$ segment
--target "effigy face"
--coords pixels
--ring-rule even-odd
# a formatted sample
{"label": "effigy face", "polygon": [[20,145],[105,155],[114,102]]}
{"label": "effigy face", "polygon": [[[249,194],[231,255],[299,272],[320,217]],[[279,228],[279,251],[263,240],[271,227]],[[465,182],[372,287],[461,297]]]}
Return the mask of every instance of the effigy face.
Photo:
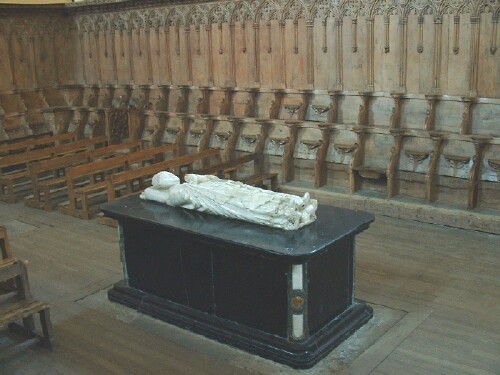
{"label": "effigy face", "polygon": [[173,174],[165,171],[157,174],[153,177],[152,186],[146,189],[141,195],[142,199],[157,201],[171,206],[180,207],[241,220],[286,230],[295,230],[316,221],[317,200],[311,199],[307,192],[303,197],[265,190],[234,181],[221,179],[215,176],[189,174],[185,176],[185,183],[181,184],[179,178]]}

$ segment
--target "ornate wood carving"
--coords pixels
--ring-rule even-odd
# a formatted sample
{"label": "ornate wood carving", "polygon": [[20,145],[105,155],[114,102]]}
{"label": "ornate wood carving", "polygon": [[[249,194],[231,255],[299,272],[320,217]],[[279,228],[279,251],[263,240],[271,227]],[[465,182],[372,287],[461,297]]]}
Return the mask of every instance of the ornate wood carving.
{"label": "ornate wood carving", "polygon": [[369,106],[370,94],[371,93],[360,93],[360,97],[362,101],[362,103],[359,107],[358,112],[358,125],[368,125]]}
{"label": "ornate wood carving", "polygon": [[471,97],[477,95],[478,66],[479,62],[479,37],[480,17],[476,16],[471,16],[470,19],[471,27],[470,46],[471,60],[469,76],[469,88]]}
{"label": "ornate wood carving", "polygon": [[444,140],[442,134],[435,132],[431,132],[430,135],[434,145],[433,150],[430,154],[429,166],[425,177],[426,185],[426,198],[429,203],[436,201],[437,189],[436,190],[437,180],[438,176],[436,172],[441,154]]}
{"label": "ornate wood carving", "polygon": [[289,136],[288,140],[285,145],[283,153],[282,176],[285,183],[292,181],[294,178],[294,160],[293,156],[295,147],[297,141],[298,133],[298,126],[300,122],[289,122],[285,122],[289,129]]}
{"label": "ornate wood carving", "polygon": [[465,96],[462,100],[464,105],[464,111],[462,115],[462,120],[460,128],[460,134],[464,135],[469,134],[470,134],[471,130],[472,120],[472,106],[473,102],[471,98],[467,98]]}
{"label": "ornate wood carving", "polygon": [[374,17],[370,17],[366,18],[367,32],[367,50],[366,48],[367,54],[367,87],[368,91],[374,91],[374,57],[375,49],[374,38],[375,40],[374,31]]}
{"label": "ornate wood carving", "polygon": [[454,19],[454,29],[453,48],[453,53],[456,55],[458,55],[459,51],[459,46],[460,26],[460,16],[454,16],[453,21]]}
{"label": "ornate wood carving", "polygon": [[427,110],[425,119],[424,124],[424,129],[428,131],[430,131],[434,130],[436,105],[437,97],[435,96],[430,95],[426,95],[426,98],[428,102],[428,110]]}
{"label": "ornate wood carving", "polygon": [[478,203],[478,196],[481,170],[481,166],[483,163],[484,149],[490,139],[490,137],[473,136],[472,138],[475,148],[475,154],[470,172],[469,182],[468,197],[468,203],[467,208],[472,209],[476,208]]}
{"label": "ornate wood carving", "polygon": [[394,98],[394,106],[392,109],[389,128],[392,129],[398,129],[400,126],[401,115],[402,103],[403,98],[401,94],[398,94],[394,93],[390,95]]}
{"label": "ornate wood carving", "polygon": [[[492,16],[492,26],[491,37],[490,48],[490,52],[493,56],[496,52],[497,48],[497,30],[499,18],[499,14],[497,13]],[[498,11],[500,14],[500,8],[499,6]]]}
{"label": "ornate wood carving", "polygon": [[436,94],[440,92],[441,65],[441,59],[442,37],[442,16],[435,16],[434,19],[434,50],[433,81],[433,90]]}
{"label": "ornate wood carving", "polygon": [[327,171],[326,158],[330,142],[330,127],[327,125],[320,125],[321,135],[322,137],[316,157],[315,170],[315,179],[314,183],[316,188],[326,185],[327,181]]}
{"label": "ornate wood carving", "polygon": [[260,33],[260,29],[259,31],[260,26],[259,22],[255,22],[253,23],[254,35],[254,81],[257,87],[258,86],[260,85]]}
{"label": "ornate wood carving", "polygon": [[342,32],[343,22],[341,18],[337,18],[336,21],[337,34],[336,52],[337,64],[336,71],[337,75],[336,82],[336,87],[339,91],[343,89],[343,55],[342,51],[343,49],[343,45],[342,40],[343,42]]}
{"label": "ornate wood carving", "polygon": [[424,18],[421,14],[418,18],[418,32],[419,34],[417,47],[417,51],[419,54],[423,52],[424,51],[423,40],[423,30]]}
{"label": "ornate wood carving", "polygon": [[393,197],[398,194],[398,184],[399,180],[398,171],[399,162],[403,137],[403,134],[398,130],[392,130],[391,132],[394,137],[394,144],[391,150],[391,154],[387,171],[387,197],[389,198]]}
{"label": "ornate wood carving", "polygon": [[352,194],[359,189],[360,182],[359,177],[355,169],[355,168],[360,166],[364,162],[364,158],[366,137],[366,129],[363,127],[357,127],[353,129],[357,136],[357,146],[350,161],[349,167],[350,185],[350,190]]}

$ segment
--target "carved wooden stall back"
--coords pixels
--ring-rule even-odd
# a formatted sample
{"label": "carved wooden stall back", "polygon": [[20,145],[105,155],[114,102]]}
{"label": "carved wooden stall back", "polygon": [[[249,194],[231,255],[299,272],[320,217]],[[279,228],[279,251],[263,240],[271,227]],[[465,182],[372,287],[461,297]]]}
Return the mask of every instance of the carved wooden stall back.
{"label": "carved wooden stall back", "polygon": [[[278,174],[283,189],[299,187],[363,197],[403,200],[409,196],[420,208],[434,202],[458,208],[498,210],[500,143],[499,121],[500,115],[500,61],[497,50],[500,7],[499,0],[337,1],[269,0],[245,1],[121,1],[93,0],[57,6],[0,6],[0,139],[9,139],[44,132],[75,132],[78,138],[105,135],[114,143],[128,138],[141,139],[145,144],[176,143],[180,153],[218,147],[227,160],[258,148],[262,153],[261,167]],[[451,163],[458,168],[455,177],[450,171]]]}

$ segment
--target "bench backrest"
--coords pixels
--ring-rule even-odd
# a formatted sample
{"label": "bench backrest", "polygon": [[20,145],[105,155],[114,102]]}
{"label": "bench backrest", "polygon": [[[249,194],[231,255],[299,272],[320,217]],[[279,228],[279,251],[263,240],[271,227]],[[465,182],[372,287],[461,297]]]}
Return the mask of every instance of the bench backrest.
{"label": "bench backrest", "polygon": [[87,139],[83,139],[78,141],[56,146],[54,148],[54,152],[57,154],[63,154],[81,151],[83,149],[92,149],[96,147],[96,145],[101,144],[105,145],[107,141],[105,136],[98,136],[100,137],[95,137]]}
{"label": "bench backrest", "polygon": [[26,141],[29,140],[43,137],[52,136],[53,132],[51,130],[50,132],[46,132],[37,134],[32,134],[20,137],[18,137],[11,139],[5,139],[0,141],[0,146],[2,146],[8,144],[13,144]]}
{"label": "bench backrest", "polygon": [[168,151],[176,151],[176,145],[163,145],[158,147],[143,150],[116,156],[106,159],[97,160],[90,163],[69,168],[66,170],[67,184],[70,189],[74,186],[75,180],[85,176],[88,176],[113,170],[122,167],[126,169],[132,164],[151,159],[158,155],[163,155]]}
{"label": "bench backrest", "polygon": [[40,176],[43,173],[69,167],[80,163],[85,161],[90,162],[90,151],[66,155],[46,160],[31,162],[28,168],[29,169],[32,181],[35,182]]}
{"label": "bench backrest", "polygon": [[34,148],[44,146],[49,147],[53,147],[57,142],[66,141],[74,141],[76,135],[73,133],[62,133],[64,134],[50,135],[49,134],[36,138],[32,138],[19,142],[8,144],[0,145],[0,154],[4,154],[15,151],[20,152]]}
{"label": "bench backrest", "polygon": [[115,154],[119,154],[123,151],[132,152],[136,152],[140,147],[140,141],[132,141],[134,142],[121,143],[99,148],[91,151],[91,158],[94,160],[99,159],[103,157],[110,156],[114,156]]}
{"label": "bench backrest", "polygon": [[153,164],[144,167],[133,169],[107,176],[106,178],[107,188],[107,197],[108,201],[114,200],[116,197],[115,186],[144,177],[153,175],[164,170],[170,170],[174,168],[190,165],[199,160],[203,161],[203,160],[215,157],[220,160],[220,149],[209,149],[200,152],[188,154],[178,157]]}
{"label": "bench backrest", "polygon": [[111,185],[113,185],[133,180],[138,178],[155,174],[161,171],[192,164],[197,161],[214,157],[220,157],[220,149],[208,149],[200,152],[187,154],[182,156],[160,162],[155,163],[151,165],[122,172],[108,176],[107,179]]}

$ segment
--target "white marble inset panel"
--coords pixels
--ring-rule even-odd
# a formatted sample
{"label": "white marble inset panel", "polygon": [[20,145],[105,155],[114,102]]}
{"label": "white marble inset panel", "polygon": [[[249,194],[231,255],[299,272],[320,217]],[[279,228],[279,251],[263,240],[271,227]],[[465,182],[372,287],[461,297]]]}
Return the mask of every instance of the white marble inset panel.
{"label": "white marble inset panel", "polygon": [[298,290],[302,290],[304,289],[303,282],[303,266],[302,264],[298,264],[296,265],[292,265],[292,289]]}
{"label": "white marble inset panel", "polygon": [[292,317],[292,328],[293,326],[292,332],[294,338],[296,339],[300,339],[304,334],[304,315],[302,314],[293,314]]}

